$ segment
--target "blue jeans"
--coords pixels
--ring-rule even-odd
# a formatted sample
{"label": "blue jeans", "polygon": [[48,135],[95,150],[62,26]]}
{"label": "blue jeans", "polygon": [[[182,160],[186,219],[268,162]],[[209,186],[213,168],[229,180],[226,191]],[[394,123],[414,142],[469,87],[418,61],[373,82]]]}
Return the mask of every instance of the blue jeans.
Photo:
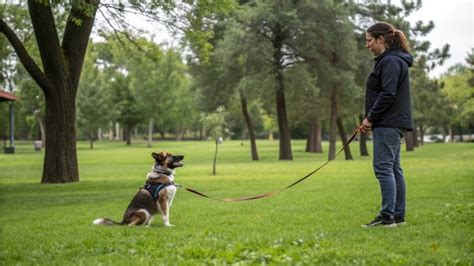
{"label": "blue jeans", "polygon": [[401,140],[404,131],[402,129],[392,128],[377,127],[373,129],[373,139],[374,147],[373,166],[376,177],[380,184],[382,199],[382,204],[380,212],[383,216],[398,217],[405,217],[406,199],[406,191],[404,177],[400,162],[400,152]]}

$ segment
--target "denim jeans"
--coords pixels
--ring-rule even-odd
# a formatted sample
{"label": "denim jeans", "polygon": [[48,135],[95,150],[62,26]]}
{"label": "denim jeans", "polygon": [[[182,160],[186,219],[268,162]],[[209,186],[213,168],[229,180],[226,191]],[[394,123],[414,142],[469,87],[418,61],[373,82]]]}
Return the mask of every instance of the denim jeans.
{"label": "denim jeans", "polygon": [[380,212],[383,216],[398,217],[405,217],[406,199],[406,191],[404,177],[400,162],[400,152],[401,140],[404,131],[402,129],[392,128],[377,127],[373,129],[373,139],[374,147],[373,166],[376,177],[380,184],[382,199],[382,204]]}

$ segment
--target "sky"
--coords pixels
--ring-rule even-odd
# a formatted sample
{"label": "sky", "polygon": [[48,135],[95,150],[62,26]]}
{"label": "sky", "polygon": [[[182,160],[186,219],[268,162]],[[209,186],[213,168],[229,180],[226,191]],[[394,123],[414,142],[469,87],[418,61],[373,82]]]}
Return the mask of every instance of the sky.
{"label": "sky", "polygon": [[444,64],[434,69],[431,74],[432,77],[437,77],[444,72],[451,66],[457,63],[466,63],[465,58],[474,46],[474,0],[424,0],[421,9],[411,14],[407,19],[413,23],[419,20],[426,22],[433,20],[435,27],[424,39],[431,41],[431,48],[442,48],[446,43],[450,45],[450,52],[451,56]]}

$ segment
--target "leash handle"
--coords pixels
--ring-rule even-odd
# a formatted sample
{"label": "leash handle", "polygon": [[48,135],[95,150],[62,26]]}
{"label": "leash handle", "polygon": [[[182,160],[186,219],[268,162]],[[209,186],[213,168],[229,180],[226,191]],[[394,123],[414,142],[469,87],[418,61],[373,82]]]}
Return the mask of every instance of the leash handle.
{"label": "leash handle", "polygon": [[[217,198],[209,196],[194,189],[181,185],[180,186],[185,188],[188,191],[202,197],[218,201],[227,202],[236,202],[254,200],[274,196],[294,186],[308,178],[317,172],[329,163],[332,160],[328,160],[317,168],[291,184],[283,188],[274,190],[274,191],[252,196],[235,198]],[[338,152],[336,153],[335,157],[337,157],[355,138],[360,131],[361,133],[361,126],[357,126],[352,135]]]}

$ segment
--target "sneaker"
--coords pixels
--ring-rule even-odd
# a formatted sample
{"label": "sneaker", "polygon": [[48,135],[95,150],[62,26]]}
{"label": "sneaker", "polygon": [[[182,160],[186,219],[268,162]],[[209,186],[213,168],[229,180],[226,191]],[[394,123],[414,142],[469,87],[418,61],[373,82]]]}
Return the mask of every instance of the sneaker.
{"label": "sneaker", "polygon": [[405,225],[406,223],[405,219],[403,218],[405,217],[395,217],[395,223],[398,225]]}
{"label": "sneaker", "polygon": [[394,219],[386,218],[380,215],[374,219],[374,220],[367,224],[362,225],[362,227],[367,228],[375,226],[392,227],[396,227],[397,225]]}

